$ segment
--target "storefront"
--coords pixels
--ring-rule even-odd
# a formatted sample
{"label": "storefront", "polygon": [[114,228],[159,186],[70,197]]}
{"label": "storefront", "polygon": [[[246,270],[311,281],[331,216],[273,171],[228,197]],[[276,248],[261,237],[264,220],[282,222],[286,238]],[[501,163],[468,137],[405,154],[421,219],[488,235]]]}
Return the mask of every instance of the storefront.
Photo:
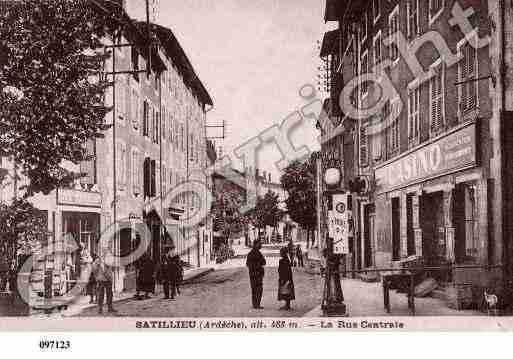
{"label": "storefront", "polygon": [[367,267],[371,265],[380,268],[395,266],[404,261],[413,261],[425,266],[441,268],[429,270],[427,275],[435,279],[443,286],[448,283],[481,286],[486,286],[488,274],[483,269],[488,262],[488,182],[478,162],[478,155],[476,125],[471,123],[455,129],[397,158],[376,167],[375,172],[375,189],[372,203],[363,206],[363,261]]}

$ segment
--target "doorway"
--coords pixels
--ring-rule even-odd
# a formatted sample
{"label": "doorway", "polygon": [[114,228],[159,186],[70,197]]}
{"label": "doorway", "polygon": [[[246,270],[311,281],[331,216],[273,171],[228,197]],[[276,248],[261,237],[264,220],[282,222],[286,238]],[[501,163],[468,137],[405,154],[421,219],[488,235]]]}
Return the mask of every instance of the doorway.
{"label": "doorway", "polygon": [[423,251],[427,264],[436,265],[443,263],[445,259],[445,249],[446,245],[445,240],[445,232],[443,210],[443,192],[435,192],[430,194],[425,194],[422,196],[421,215],[421,222],[423,237]]}
{"label": "doorway", "polygon": [[363,264],[364,268],[372,267],[374,263],[373,258],[372,247],[372,243],[374,243],[375,237],[375,207],[372,203],[364,207],[364,234],[363,243],[364,241],[363,250]]}

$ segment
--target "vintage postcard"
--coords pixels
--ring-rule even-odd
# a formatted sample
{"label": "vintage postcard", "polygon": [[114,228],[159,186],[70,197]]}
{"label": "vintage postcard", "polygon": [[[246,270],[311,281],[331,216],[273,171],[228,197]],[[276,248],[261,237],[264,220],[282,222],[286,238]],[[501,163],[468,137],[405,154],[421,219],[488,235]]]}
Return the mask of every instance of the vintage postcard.
{"label": "vintage postcard", "polygon": [[[513,330],[513,13],[509,2],[494,0],[250,0],[0,0],[0,331],[252,331]],[[41,349],[67,346],[65,342],[41,341]]]}

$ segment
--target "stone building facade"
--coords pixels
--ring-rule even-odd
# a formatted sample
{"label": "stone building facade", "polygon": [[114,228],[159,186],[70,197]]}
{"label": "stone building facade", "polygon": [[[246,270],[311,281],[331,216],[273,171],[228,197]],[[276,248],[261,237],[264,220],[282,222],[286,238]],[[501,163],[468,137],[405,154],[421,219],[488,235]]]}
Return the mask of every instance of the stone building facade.
{"label": "stone building facade", "polygon": [[[343,187],[351,192],[350,180],[364,179],[368,185],[365,193],[354,193],[353,201],[356,223],[356,233],[352,247],[354,269],[399,267],[408,262],[432,268],[425,273],[437,279],[446,292],[467,293],[457,300],[479,303],[484,288],[501,292],[511,267],[510,227],[505,221],[512,213],[507,207],[512,195],[505,189],[511,181],[504,155],[511,152],[510,137],[504,132],[509,112],[502,98],[509,93],[504,80],[510,73],[501,71],[501,60],[507,53],[500,45],[511,46],[511,39],[504,37],[503,32],[512,13],[498,1],[406,0],[353,2],[327,0],[325,21],[338,21],[339,29],[325,35],[322,55],[328,62],[331,98],[327,103],[327,111],[336,127],[343,126],[345,130],[332,141],[338,141],[339,159],[342,163],[354,163],[354,171],[345,174]],[[338,105],[341,90],[359,76],[367,73],[372,74],[355,89],[349,99],[361,116],[363,109],[374,109],[357,120],[348,115],[347,107]],[[323,153],[329,153],[329,142],[323,145]],[[345,145],[353,142],[353,151],[348,152]]]}
{"label": "stone building facade", "polygon": [[[135,22],[123,11],[121,33],[104,40],[105,50],[113,52],[105,63],[105,73],[115,84],[106,92],[106,104],[113,109],[106,116],[105,122],[112,125],[102,138],[91,140],[85,145],[92,159],[79,164],[65,164],[68,169],[86,175],[69,188],[59,188],[46,196],[38,195],[30,199],[46,216],[51,237],[42,246],[49,246],[52,254],[36,259],[32,283],[42,291],[50,275],[53,294],[63,294],[78,278],[78,271],[85,252],[90,256],[104,251],[99,242],[100,235],[107,233],[109,250],[121,257],[129,255],[138,245],[142,231],[151,237],[147,252],[158,262],[169,246],[174,246],[184,261],[195,267],[210,263],[210,243],[211,220],[206,219],[195,228],[188,228],[182,218],[204,204],[193,193],[182,193],[176,196],[169,194],[174,188],[192,179],[208,184],[210,180],[207,169],[209,162],[207,158],[206,113],[213,105],[210,96],[196,74],[184,51],[170,29],[154,24],[150,28],[154,44],[149,51],[145,24]],[[114,283],[116,291],[135,289],[135,264],[117,267]],[[12,197],[12,185],[2,189],[2,198],[9,201]],[[180,225],[170,226],[168,218],[180,219]],[[3,166],[12,172],[12,165],[4,159]]]}

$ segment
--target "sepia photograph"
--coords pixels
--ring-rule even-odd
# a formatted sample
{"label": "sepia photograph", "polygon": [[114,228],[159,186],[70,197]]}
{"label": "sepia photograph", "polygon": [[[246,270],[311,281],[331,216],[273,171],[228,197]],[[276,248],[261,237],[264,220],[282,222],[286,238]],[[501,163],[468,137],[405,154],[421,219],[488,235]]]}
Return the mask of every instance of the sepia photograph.
{"label": "sepia photograph", "polygon": [[[508,0],[0,0],[0,331],[256,331],[410,331],[513,330],[513,5]],[[40,340],[41,350],[69,349],[67,340]]]}

